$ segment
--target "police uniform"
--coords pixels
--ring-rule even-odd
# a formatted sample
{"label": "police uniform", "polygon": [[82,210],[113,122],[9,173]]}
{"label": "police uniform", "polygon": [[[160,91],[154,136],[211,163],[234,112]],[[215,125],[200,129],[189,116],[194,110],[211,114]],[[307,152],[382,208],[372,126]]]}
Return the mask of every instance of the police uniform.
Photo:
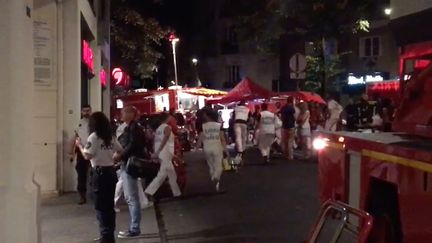
{"label": "police uniform", "polygon": [[[169,182],[173,195],[176,197],[181,195],[181,192],[177,183],[177,176],[174,167],[172,163],[174,153],[175,145],[174,139],[174,135],[171,131],[169,138],[164,147],[160,152],[158,156],[161,162],[160,168],[157,175],[150,184],[145,191],[145,193],[150,195],[154,195],[167,178]],[[165,136],[165,129],[169,126],[165,123],[160,125],[157,129],[155,133],[154,144],[154,151],[159,151],[162,142]]]}
{"label": "police uniform", "polygon": [[269,160],[270,150],[271,146],[273,143],[275,138],[276,132],[276,115],[271,112],[266,110],[267,111],[262,111],[260,114],[260,122],[258,138],[258,146],[261,152],[262,156]]}
{"label": "police uniform", "polygon": [[[79,192],[81,199],[80,204],[85,203],[86,199],[87,185],[88,172],[90,165],[90,161],[86,160],[83,156],[80,150],[76,148],[77,159],[75,168],[77,173],[77,191]],[[76,134],[80,139],[82,147],[85,147],[89,134],[89,118],[82,118],[80,121],[78,126],[75,131]]]}
{"label": "police uniform", "polygon": [[223,148],[221,140],[221,123],[217,122],[207,122],[203,124],[202,140],[203,142],[203,148],[209,168],[210,172],[211,179],[212,181],[219,182],[223,169],[222,167],[223,153],[224,148]]}
{"label": "police uniform", "polygon": [[113,155],[116,152],[121,152],[121,146],[114,137],[110,145],[106,145],[103,140],[98,137],[96,133],[92,133],[88,138],[87,142],[84,149],[84,153],[92,155],[92,157],[90,161],[93,172],[92,180],[93,184],[95,208],[100,229],[100,234],[102,238],[102,242],[114,242],[115,219],[114,204],[114,198],[115,186],[117,181],[117,177],[114,166]]}
{"label": "police uniform", "polygon": [[235,115],[235,122],[234,126],[235,138],[237,148],[237,152],[241,154],[245,150],[246,146],[247,138],[247,124],[249,113],[249,109],[245,106],[238,106],[234,109]]}

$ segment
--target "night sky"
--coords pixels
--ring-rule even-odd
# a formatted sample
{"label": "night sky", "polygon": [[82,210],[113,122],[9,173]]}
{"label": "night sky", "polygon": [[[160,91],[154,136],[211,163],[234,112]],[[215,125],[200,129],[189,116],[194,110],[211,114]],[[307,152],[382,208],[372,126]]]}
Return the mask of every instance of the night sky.
{"label": "night sky", "polygon": [[[173,29],[180,39],[180,42],[177,50],[178,58],[179,80],[188,83],[191,78],[191,59],[196,56],[198,51],[194,49],[194,39],[203,28],[198,16],[205,16],[202,12],[203,10],[199,8],[197,2],[207,0],[161,0],[162,4],[155,4],[150,0],[128,0],[127,2],[130,7],[132,7],[143,14],[144,16],[156,18],[163,27],[167,27]],[[163,81],[173,80],[173,74],[172,49],[168,40],[162,44],[161,51],[165,57],[159,63],[159,80]],[[154,82],[146,82],[146,88],[155,88]]]}

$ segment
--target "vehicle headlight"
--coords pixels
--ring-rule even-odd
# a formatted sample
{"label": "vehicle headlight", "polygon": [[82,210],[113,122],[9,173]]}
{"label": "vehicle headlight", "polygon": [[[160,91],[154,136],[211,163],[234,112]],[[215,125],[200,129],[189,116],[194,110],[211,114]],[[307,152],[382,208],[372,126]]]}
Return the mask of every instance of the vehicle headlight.
{"label": "vehicle headlight", "polygon": [[327,141],[329,140],[321,137],[318,137],[314,139],[312,145],[315,151],[316,150],[321,150],[327,147]]}

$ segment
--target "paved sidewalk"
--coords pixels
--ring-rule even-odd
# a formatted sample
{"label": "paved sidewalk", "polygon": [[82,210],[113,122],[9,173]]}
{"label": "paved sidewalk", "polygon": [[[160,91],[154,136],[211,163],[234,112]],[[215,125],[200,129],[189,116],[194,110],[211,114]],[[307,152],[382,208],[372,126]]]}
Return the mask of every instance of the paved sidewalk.
{"label": "paved sidewalk", "polygon": [[[98,223],[96,219],[95,212],[91,203],[81,206],[76,204],[78,196],[74,193],[70,193],[57,198],[43,200],[41,213],[42,223],[42,243],[88,243],[93,242],[93,239],[98,237]],[[160,242],[155,212],[153,208],[142,210],[142,220],[141,227],[142,233],[149,235],[148,239],[126,240],[118,239],[117,242],[140,243],[155,243]],[[127,229],[129,220],[128,210],[126,205],[121,205],[121,212],[117,214],[116,220],[117,224],[116,231]]]}

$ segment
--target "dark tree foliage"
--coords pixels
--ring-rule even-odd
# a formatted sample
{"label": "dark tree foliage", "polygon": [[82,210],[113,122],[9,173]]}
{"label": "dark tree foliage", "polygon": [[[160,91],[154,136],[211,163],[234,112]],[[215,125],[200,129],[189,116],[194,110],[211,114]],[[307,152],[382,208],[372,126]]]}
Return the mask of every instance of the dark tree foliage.
{"label": "dark tree foliage", "polygon": [[308,57],[307,79],[302,86],[304,90],[316,91],[326,94],[328,82],[344,71],[340,66],[340,54],[327,55],[325,51],[327,39],[336,39],[343,34],[352,34],[361,31],[368,31],[369,25],[368,20],[377,15],[378,11],[382,11],[380,5],[385,0],[225,0],[225,6],[227,16],[235,18],[240,39],[244,42],[251,42],[258,51],[273,52],[278,53],[279,43],[281,35],[289,34],[298,36],[313,43],[315,47],[314,54]]}
{"label": "dark tree foliage", "polygon": [[[119,66],[134,76],[140,79],[152,78],[154,74],[154,69],[158,62],[163,56],[160,50],[163,39],[167,37],[169,30],[162,27],[156,19],[150,16],[146,16],[134,8],[130,5],[132,1],[114,0],[112,4],[111,29],[112,61],[113,66]],[[148,2],[148,4],[159,4],[154,1],[148,0],[141,0],[144,2]]]}

